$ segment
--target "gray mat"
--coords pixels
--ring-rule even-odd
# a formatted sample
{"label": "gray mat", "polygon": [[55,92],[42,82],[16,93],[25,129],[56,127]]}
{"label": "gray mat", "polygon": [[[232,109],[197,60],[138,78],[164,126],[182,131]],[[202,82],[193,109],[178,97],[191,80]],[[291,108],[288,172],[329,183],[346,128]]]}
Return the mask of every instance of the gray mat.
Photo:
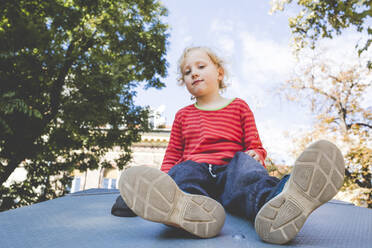
{"label": "gray mat", "polygon": [[[220,235],[211,239],[198,239],[182,231],[161,224],[149,222],[137,217],[115,217],[110,214],[111,207],[118,195],[118,190],[89,190],[26,207],[0,213],[0,248],[24,248],[33,247],[42,248],[77,247],[82,248],[123,247],[148,248],[155,247],[164,248],[169,247],[173,248],[202,247],[280,247],[280,246],[263,243],[256,234],[252,223],[235,216],[227,215],[225,224]],[[372,210],[355,206],[341,202],[331,201],[317,209],[309,218],[294,240],[285,246],[293,247],[372,247]]]}

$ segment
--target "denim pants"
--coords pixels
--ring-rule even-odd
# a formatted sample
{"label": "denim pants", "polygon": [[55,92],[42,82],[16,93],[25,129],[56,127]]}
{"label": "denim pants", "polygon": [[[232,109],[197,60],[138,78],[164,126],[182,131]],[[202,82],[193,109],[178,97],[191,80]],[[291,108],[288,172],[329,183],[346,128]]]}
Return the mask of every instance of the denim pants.
{"label": "denim pants", "polygon": [[259,210],[269,199],[277,189],[280,184],[278,178],[270,176],[265,168],[258,162],[250,156],[242,152],[237,152],[231,161],[225,165],[213,165],[206,163],[197,163],[191,160],[183,162],[172,167],[168,173],[174,180],[181,190],[188,193],[208,196],[216,200],[222,204],[226,211],[238,215],[243,216],[252,221],[254,220]]}

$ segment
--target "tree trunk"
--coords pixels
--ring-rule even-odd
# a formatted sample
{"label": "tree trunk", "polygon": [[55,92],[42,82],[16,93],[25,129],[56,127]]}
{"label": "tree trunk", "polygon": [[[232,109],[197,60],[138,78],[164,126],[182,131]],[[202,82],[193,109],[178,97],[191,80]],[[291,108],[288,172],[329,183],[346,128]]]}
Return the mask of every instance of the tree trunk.
{"label": "tree trunk", "polygon": [[1,173],[0,178],[0,185],[1,185],[6,182],[9,177],[14,171],[18,166],[24,159],[19,159],[15,160],[11,160],[7,166],[2,165],[2,166],[4,169],[3,173]]}
{"label": "tree trunk", "polygon": [[83,190],[87,189],[86,188],[87,175],[87,171],[85,171],[84,180]]}

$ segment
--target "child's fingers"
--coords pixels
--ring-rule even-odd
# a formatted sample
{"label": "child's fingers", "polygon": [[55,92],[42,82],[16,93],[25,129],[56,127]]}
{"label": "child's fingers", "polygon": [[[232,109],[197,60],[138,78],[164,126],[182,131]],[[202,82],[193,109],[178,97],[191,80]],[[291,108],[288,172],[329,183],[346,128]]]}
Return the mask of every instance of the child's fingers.
{"label": "child's fingers", "polygon": [[249,156],[253,157],[257,154],[252,150],[250,150],[246,152]]}
{"label": "child's fingers", "polygon": [[256,152],[253,151],[254,155],[252,157],[261,164],[262,164],[262,163],[259,156]]}
{"label": "child's fingers", "polygon": [[263,163],[257,155],[257,159],[256,159],[262,166],[263,164]]}
{"label": "child's fingers", "polygon": [[250,151],[245,152],[249,155],[261,164],[262,164],[262,163],[258,154],[253,150],[248,150]]}

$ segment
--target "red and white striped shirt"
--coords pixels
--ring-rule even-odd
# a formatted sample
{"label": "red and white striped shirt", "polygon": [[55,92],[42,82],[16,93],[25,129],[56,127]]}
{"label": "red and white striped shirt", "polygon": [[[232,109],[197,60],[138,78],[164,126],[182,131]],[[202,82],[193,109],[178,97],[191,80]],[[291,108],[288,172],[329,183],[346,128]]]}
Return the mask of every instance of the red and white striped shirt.
{"label": "red and white striped shirt", "polygon": [[191,160],[200,163],[207,163],[217,165],[222,165],[226,164],[233,158],[235,153],[239,151],[243,151],[254,150],[259,156],[263,164],[267,154],[261,143],[256,126],[253,114],[246,102],[239,98],[235,98],[226,106],[217,110],[203,110],[195,106],[195,104],[187,106],[179,110],[176,114],[171,131],[170,140],[162,163],[161,170],[167,173],[173,166],[187,160]]}

